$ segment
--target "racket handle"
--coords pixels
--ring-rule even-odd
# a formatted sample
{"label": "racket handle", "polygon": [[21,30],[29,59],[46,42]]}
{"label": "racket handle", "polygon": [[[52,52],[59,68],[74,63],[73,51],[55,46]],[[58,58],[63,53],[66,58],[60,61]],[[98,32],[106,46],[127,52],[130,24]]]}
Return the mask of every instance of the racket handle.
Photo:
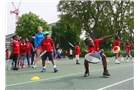
{"label": "racket handle", "polygon": [[44,51],[40,54],[40,58],[41,57],[46,53],[46,50]]}

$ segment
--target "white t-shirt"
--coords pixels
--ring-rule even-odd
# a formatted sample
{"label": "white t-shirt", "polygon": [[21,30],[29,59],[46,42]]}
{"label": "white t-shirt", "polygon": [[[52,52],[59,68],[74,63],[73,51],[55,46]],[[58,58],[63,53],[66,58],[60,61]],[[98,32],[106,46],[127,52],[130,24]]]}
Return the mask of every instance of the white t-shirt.
{"label": "white t-shirt", "polygon": [[73,52],[74,51],[70,50],[70,55],[74,54],[73,53]]}

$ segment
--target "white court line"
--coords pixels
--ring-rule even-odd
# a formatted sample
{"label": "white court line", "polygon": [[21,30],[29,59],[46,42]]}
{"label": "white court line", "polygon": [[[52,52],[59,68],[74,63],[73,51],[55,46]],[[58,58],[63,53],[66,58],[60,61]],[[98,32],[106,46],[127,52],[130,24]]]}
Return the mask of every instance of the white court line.
{"label": "white court line", "polygon": [[101,90],[106,89],[113,86],[126,82],[133,79],[134,77],[127,79],[113,84],[106,86],[102,88],[96,90]]}
{"label": "white court line", "polygon": [[[14,86],[17,85],[30,83],[34,82],[38,82],[46,80],[55,79],[65,77],[76,75],[80,74],[84,74],[82,73],[75,73],[77,74],[72,74],[61,76],[50,78],[43,79],[34,81],[30,81],[19,83],[14,84],[6,85],[6,87],[10,86]],[[132,65],[134,64],[130,64],[128,65],[117,66],[115,67],[109,68],[109,69],[121,67],[126,66]],[[98,70],[89,71],[92,72],[95,71],[93,72],[97,71],[104,70],[102,69],[98,69]]]}

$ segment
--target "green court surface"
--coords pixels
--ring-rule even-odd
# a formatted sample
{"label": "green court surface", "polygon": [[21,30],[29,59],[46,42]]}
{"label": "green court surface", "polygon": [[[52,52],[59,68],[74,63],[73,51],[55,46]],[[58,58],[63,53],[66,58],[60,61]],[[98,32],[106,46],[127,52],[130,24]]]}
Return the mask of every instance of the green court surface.
{"label": "green court surface", "polygon": [[[51,63],[51,61],[48,65],[46,61],[46,68],[47,68],[46,72],[42,73],[41,72],[42,67],[41,66],[41,62],[40,60],[36,68],[27,67],[24,69],[20,69],[16,71],[12,70],[6,70],[6,90],[119,90],[134,90],[134,63],[130,61],[129,63],[120,60],[121,64],[115,64],[114,61],[115,61],[114,58],[107,58],[107,60],[109,60],[108,64],[109,74],[110,72],[111,76],[104,76],[102,75],[103,71],[102,65],[101,63],[97,64],[89,64],[90,74],[90,76],[88,77],[83,77],[85,71],[84,66],[84,59],[82,58],[80,58],[80,65],[76,65],[75,60],[67,60],[64,58],[60,59],[62,60],[57,60],[57,66],[59,71],[56,73],[53,72],[53,67]],[[41,79],[37,80],[33,80],[32,82],[31,78],[34,76],[37,76]],[[26,64],[27,66],[27,61]]]}

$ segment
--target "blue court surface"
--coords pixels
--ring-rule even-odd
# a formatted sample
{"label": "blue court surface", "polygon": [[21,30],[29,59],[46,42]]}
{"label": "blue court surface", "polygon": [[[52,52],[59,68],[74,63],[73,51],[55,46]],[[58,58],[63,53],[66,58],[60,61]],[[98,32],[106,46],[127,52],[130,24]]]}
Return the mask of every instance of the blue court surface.
{"label": "blue court surface", "polygon": [[[103,71],[103,68],[101,63],[97,64],[89,64],[90,76],[86,77],[83,77],[85,71],[84,66],[84,58],[80,58],[80,65],[76,65],[76,64],[75,60],[67,60],[64,58],[60,59],[62,60],[56,60],[57,66],[59,71],[56,73],[54,73],[52,63],[51,65],[51,61],[48,65],[46,61],[46,72],[42,73],[41,72],[42,67],[41,66],[41,59],[39,62],[36,68],[27,67],[27,62],[24,64],[26,64],[26,68],[24,69],[20,69],[16,71],[10,70],[6,70],[6,90],[134,90],[134,63],[130,61],[127,63],[126,61],[120,60],[121,63],[119,64],[115,64],[115,62],[114,58],[107,58],[108,62],[108,66],[109,72],[111,76],[104,76],[102,75]],[[40,78],[39,80],[31,80],[32,76],[33,77],[36,76]]]}

